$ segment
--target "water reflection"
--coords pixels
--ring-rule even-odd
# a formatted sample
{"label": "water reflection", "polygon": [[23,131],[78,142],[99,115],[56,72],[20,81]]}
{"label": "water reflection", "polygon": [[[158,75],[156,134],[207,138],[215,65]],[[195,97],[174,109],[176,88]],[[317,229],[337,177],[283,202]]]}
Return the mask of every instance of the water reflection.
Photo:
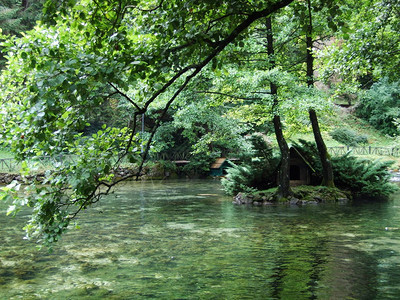
{"label": "water reflection", "polygon": [[249,207],[232,205],[230,197],[223,196],[217,181],[171,181],[167,182],[143,182],[126,184],[95,207],[85,212],[80,221],[81,229],[68,232],[52,254],[35,250],[35,245],[22,239],[23,233],[20,229],[27,216],[23,214],[14,219],[5,216],[6,205],[0,204],[0,237],[3,242],[0,251],[0,299],[141,299],[155,298],[164,299],[396,299],[400,296],[398,285],[400,274],[399,262],[400,240],[398,227],[400,219],[398,198],[388,203],[365,204],[354,206],[329,205],[301,207]]}

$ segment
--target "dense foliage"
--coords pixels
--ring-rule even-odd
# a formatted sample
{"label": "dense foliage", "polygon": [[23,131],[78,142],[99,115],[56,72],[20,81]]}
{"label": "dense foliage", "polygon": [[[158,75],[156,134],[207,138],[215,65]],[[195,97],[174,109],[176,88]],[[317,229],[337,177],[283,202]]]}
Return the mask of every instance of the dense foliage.
{"label": "dense foliage", "polygon": [[41,13],[41,10],[43,6],[44,0],[29,1],[13,0],[2,0],[0,3],[0,27],[5,34],[20,35],[24,32],[32,28],[33,28]]}
{"label": "dense foliage", "polygon": [[[384,199],[391,195],[397,189],[396,185],[390,182],[391,174],[388,169],[394,163],[390,161],[372,161],[365,159],[361,159],[350,155],[350,152],[345,155],[332,158],[335,181],[335,185],[339,188],[350,192],[355,199]],[[228,176],[222,181],[226,192],[233,195],[240,191],[245,192],[250,192],[264,188],[271,187],[276,183],[277,171],[276,167],[280,160],[273,157],[271,149],[264,146],[264,150],[270,155],[264,156],[263,163],[247,164],[236,166],[228,170]],[[315,143],[303,140],[299,140],[299,142],[292,144],[311,168],[312,172],[311,176],[313,182],[321,182],[322,178],[322,169]],[[263,179],[264,186],[258,186],[253,174],[261,178],[263,173],[269,175]],[[264,184],[270,182],[270,187]]]}
{"label": "dense foliage", "polygon": [[[0,3],[0,31],[4,34],[10,34],[16,36],[21,36],[25,32],[33,28],[40,16],[44,1],[44,0],[29,1],[25,0],[21,1],[15,0],[2,0]],[[0,46],[0,69],[4,67],[5,62],[4,57],[4,49]]]}
{"label": "dense foliage", "polygon": [[270,188],[276,186],[276,173],[277,173],[280,160],[279,156],[274,152],[272,146],[266,143],[263,137],[259,135],[253,135],[251,138],[252,146],[251,150],[243,155],[242,155],[240,164],[239,164],[227,169],[227,176],[221,180],[224,189],[227,194],[234,195],[240,192],[248,192]]}
{"label": "dense foliage", "polygon": [[394,136],[399,134],[396,122],[400,115],[400,81],[390,82],[388,78],[384,78],[376,83],[374,83],[370,89],[362,93],[356,112],[358,116],[367,120],[372,125],[384,133],[389,135]]}
{"label": "dense foliage", "polygon": [[391,175],[388,169],[394,163],[389,161],[371,161],[367,159],[361,159],[349,154],[340,157],[334,158],[333,162],[335,178],[335,182],[337,186],[352,193],[355,198],[370,199],[383,199],[388,197],[397,189],[396,185],[390,182]]}
{"label": "dense foliage", "polygon": [[[353,86],[364,88],[368,88],[375,82],[381,78],[387,77],[393,80],[398,80],[400,73],[400,21],[399,14],[400,0],[378,0],[376,1],[348,1],[342,21],[346,23],[341,32],[336,38],[330,41],[330,46],[325,49],[324,54],[325,62],[321,70],[324,77],[333,79],[331,82],[333,87],[343,88],[343,83]],[[338,77],[341,80],[333,80]]]}

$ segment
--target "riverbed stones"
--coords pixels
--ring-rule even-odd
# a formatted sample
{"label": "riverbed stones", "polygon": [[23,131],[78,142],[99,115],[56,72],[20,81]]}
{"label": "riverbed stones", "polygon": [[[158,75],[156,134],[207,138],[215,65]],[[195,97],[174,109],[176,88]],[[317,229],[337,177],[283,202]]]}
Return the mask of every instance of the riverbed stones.
{"label": "riverbed stones", "polygon": [[[14,181],[17,181],[23,183],[29,183],[33,181],[40,182],[40,183],[44,181],[45,177],[46,176],[42,173],[34,174],[32,175],[22,176],[18,174],[6,173],[0,173],[0,184],[9,184]],[[136,173],[136,171],[129,168],[118,168],[114,173],[118,178],[127,177],[133,177]]]}
{"label": "riverbed stones", "polygon": [[31,175],[23,177],[21,175],[17,174],[4,173],[0,173],[0,184],[9,184],[13,181],[24,182],[28,182],[35,181],[42,182],[44,179],[44,174],[39,174]]}

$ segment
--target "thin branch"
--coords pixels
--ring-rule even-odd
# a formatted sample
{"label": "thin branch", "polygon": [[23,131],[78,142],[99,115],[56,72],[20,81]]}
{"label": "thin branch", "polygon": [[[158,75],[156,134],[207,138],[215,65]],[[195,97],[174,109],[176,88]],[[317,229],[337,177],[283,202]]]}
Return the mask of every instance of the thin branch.
{"label": "thin branch", "polygon": [[195,93],[202,94],[212,94],[224,96],[235,99],[242,100],[261,100],[261,98],[257,97],[258,98],[252,97],[242,97],[234,95],[224,93],[220,92],[206,91],[195,91]]}
{"label": "thin branch", "polygon": [[153,8],[145,9],[139,8],[138,6],[132,5],[128,5],[125,7],[125,11],[127,9],[136,9],[142,12],[152,12],[160,8],[162,5],[164,1],[165,0],[161,0],[159,4]]}
{"label": "thin branch", "polygon": [[228,17],[235,15],[242,15],[249,16],[249,14],[243,13],[229,13],[229,14],[222,16],[213,20],[209,21],[208,27],[205,32],[206,33],[207,33],[214,27],[216,23]]}
{"label": "thin branch", "polygon": [[116,87],[113,83],[109,82],[108,81],[109,85],[110,85],[115,89],[117,93],[124,97],[126,99],[133,105],[134,105],[137,110],[143,113],[145,111],[139,107],[131,98]]}
{"label": "thin branch", "polygon": [[134,122],[131,134],[130,135],[128,143],[125,149],[125,151],[123,155],[118,159],[117,163],[122,160],[122,158],[126,156],[128,153],[133,141],[133,139],[136,133],[137,119],[137,117],[141,114],[139,111],[135,111],[133,119],[134,119]]}
{"label": "thin branch", "polygon": [[143,109],[145,111],[146,111],[149,105],[161,94],[166,91],[168,87],[169,87],[177,80],[187,72],[192,69],[196,69],[200,66],[196,65],[191,65],[186,67],[181,70],[166,83],[157,91],[153,94],[146,103]]}

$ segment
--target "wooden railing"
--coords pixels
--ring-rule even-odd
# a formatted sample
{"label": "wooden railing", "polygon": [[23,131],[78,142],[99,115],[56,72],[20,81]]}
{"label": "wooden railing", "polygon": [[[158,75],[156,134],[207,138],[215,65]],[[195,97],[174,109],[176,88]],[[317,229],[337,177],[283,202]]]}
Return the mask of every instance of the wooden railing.
{"label": "wooden railing", "polygon": [[190,160],[191,155],[190,151],[178,151],[180,152],[168,153],[156,153],[150,154],[150,158],[153,160],[162,160],[175,161],[186,160]]}
{"label": "wooden railing", "polygon": [[400,157],[400,148],[398,147],[373,147],[375,146],[357,147],[343,146],[341,147],[328,147],[328,151],[333,155],[340,156],[338,155],[343,155],[350,151],[351,151],[352,154],[357,155],[370,155],[383,156]]}
{"label": "wooden railing", "polygon": [[[75,156],[69,155],[58,155],[54,157],[46,156],[41,156],[37,157],[33,160],[28,160],[27,162],[30,167],[35,165],[39,168],[48,168],[52,166],[57,163],[62,163],[66,161],[73,161]],[[0,160],[0,172],[6,173],[19,173],[21,166],[21,162],[19,162],[13,158],[4,158]]]}

